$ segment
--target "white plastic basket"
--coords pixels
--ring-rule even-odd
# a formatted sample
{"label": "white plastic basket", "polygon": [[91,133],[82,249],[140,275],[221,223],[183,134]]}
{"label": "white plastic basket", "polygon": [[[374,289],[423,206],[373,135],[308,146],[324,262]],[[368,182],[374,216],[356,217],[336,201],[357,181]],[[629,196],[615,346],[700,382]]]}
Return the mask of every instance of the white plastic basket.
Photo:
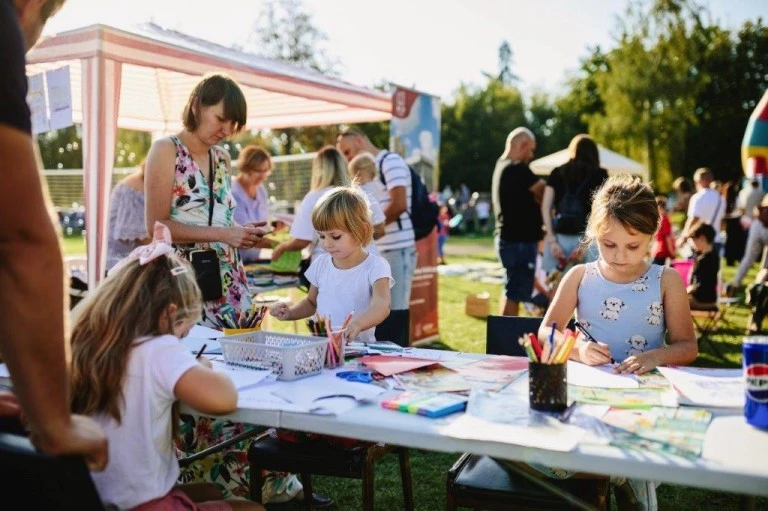
{"label": "white plastic basket", "polygon": [[279,380],[289,381],[320,373],[323,368],[328,344],[328,338],[274,332],[259,331],[220,337],[220,341],[225,362],[228,364],[257,369],[271,369],[276,375]]}

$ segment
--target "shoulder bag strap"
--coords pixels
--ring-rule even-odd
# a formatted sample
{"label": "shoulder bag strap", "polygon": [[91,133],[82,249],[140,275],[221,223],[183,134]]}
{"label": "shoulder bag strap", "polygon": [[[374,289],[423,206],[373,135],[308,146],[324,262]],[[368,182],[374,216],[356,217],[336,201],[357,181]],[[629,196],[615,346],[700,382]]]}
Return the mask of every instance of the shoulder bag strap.
{"label": "shoulder bag strap", "polygon": [[209,186],[209,221],[208,225],[211,226],[212,225],[212,221],[214,209],[214,202],[213,187],[215,179],[215,173],[213,153],[212,147],[209,151],[209,166],[210,170],[208,186]]}

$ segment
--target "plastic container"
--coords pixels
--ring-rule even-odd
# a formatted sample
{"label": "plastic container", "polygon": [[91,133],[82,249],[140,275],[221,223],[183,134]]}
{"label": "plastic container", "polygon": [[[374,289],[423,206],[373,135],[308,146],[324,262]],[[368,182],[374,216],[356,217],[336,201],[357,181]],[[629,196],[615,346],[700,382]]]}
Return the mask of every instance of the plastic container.
{"label": "plastic container", "polygon": [[535,411],[561,413],[567,408],[567,364],[545,364],[529,362],[529,404],[531,409]]}
{"label": "plastic container", "polygon": [[219,339],[222,349],[225,362],[232,365],[256,369],[271,369],[276,375],[279,380],[290,381],[320,373],[324,365],[328,343],[328,338],[274,332],[258,331],[222,337]]}

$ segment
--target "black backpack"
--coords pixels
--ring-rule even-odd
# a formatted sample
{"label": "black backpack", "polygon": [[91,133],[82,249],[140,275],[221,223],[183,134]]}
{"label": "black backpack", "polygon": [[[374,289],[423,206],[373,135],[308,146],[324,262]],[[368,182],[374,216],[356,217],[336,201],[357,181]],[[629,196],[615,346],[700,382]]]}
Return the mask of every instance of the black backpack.
{"label": "black backpack", "polygon": [[581,234],[584,230],[590,212],[589,207],[585,207],[585,201],[582,194],[590,180],[586,179],[574,190],[570,189],[565,182],[565,192],[559,202],[555,216],[553,220],[553,228],[555,233],[572,235]]}
{"label": "black backpack", "polygon": [[[439,207],[430,197],[425,184],[421,177],[411,166],[406,163],[410,173],[411,179],[412,194],[411,199],[411,211],[408,213],[413,225],[415,241],[421,239],[429,235],[438,225]],[[379,175],[381,183],[386,186],[386,182],[383,174],[382,168],[384,159],[392,153],[388,152],[382,159],[379,165]],[[398,227],[402,229],[401,221],[398,218]]]}

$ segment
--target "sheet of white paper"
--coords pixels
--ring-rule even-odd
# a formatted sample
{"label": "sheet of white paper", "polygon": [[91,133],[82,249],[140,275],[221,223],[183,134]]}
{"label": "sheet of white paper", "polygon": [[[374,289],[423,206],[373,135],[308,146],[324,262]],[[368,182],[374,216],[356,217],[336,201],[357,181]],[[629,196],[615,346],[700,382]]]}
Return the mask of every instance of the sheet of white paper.
{"label": "sheet of white paper", "polygon": [[221,355],[222,351],[221,345],[218,341],[205,338],[201,338],[188,336],[180,340],[185,347],[186,347],[193,353],[196,355],[205,344],[204,356]]}
{"label": "sheet of white paper", "polygon": [[567,381],[569,385],[604,388],[640,388],[635,375],[616,374],[612,374],[613,366],[607,364],[600,366],[592,366],[569,360],[567,368]]}
{"label": "sheet of white paper", "polygon": [[50,117],[50,129],[55,130],[64,128],[73,125],[72,100],[72,94],[70,80],[70,71],[69,66],[64,66],[60,68],[46,71],[46,79]]}
{"label": "sheet of white paper", "polygon": [[[343,413],[356,407],[362,402],[375,399],[382,393],[387,391],[382,387],[377,385],[348,382],[335,376],[335,372],[324,370],[320,374],[291,382],[277,381],[273,383],[267,383],[263,382],[239,392],[238,403],[239,407],[267,410],[279,410],[326,415]],[[341,395],[349,397],[329,397]]]}
{"label": "sheet of white paper", "polygon": [[672,383],[679,395],[678,399],[680,404],[711,407],[740,408],[744,406],[744,381],[741,369],[718,369],[675,367],[659,367],[659,371]]}
{"label": "sheet of white paper", "polygon": [[37,134],[49,131],[50,127],[48,111],[48,105],[45,94],[45,88],[44,73],[39,73],[28,77],[28,85],[27,102],[30,108],[33,134]]}
{"label": "sheet of white paper", "polygon": [[467,414],[462,415],[441,429],[440,433],[454,438],[504,443],[565,452],[573,450],[585,435],[586,431],[581,428],[560,423],[557,419],[541,414],[529,414],[530,421],[525,423],[501,423],[493,422]]}
{"label": "sheet of white paper", "polygon": [[224,363],[218,362],[214,362],[213,367],[215,371],[225,374],[230,378],[238,391],[246,390],[257,385],[266,379],[273,375],[272,371],[266,370],[243,369],[233,368]]}
{"label": "sheet of white paper", "polygon": [[225,335],[222,331],[200,325],[194,325],[190,331],[188,337],[204,338],[209,339],[217,339]]}
{"label": "sheet of white paper", "polygon": [[0,363],[0,377],[6,378],[10,378],[10,373],[6,364],[4,363]]}

